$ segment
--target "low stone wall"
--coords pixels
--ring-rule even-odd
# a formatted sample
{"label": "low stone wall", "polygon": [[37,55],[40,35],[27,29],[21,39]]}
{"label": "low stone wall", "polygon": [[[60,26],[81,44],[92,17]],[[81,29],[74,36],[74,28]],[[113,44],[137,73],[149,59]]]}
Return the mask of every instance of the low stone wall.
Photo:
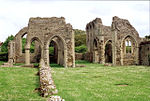
{"label": "low stone wall", "polygon": [[84,53],[75,53],[75,60],[83,60],[84,59],[83,54]]}
{"label": "low stone wall", "polygon": [[50,96],[54,94],[58,93],[58,92],[55,85],[54,86],[54,82],[52,78],[51,71],[50,67],[49,66],[45,66],[44,60],[41,60],[40,65],[39,73],[40,77],[40,90],[41,96],[46,97],[50,95]]}
{"label": "low stone wall", "polygon": [[92,53],[87,52],[85,53],[75,53],[75,60],[85,60],[91,62],[92,62],[92,55],[93,57]]}
{"label": "low stone wall", "polygon": [[87,52],[83,55],[83,59],[87,61],[92,62],[92,55],[93,57],[92,53],[88,52]]}

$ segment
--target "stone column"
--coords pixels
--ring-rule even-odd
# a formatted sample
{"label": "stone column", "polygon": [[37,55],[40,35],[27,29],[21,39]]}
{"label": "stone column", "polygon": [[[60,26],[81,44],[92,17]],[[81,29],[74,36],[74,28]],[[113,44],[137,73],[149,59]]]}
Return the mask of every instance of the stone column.
{"label": "stone column", "polygon": [[25,63],[26,65],[30,65],[30,48],[26,48],[25,51]]}
{"label": "stone column", "polygon": [[14,52],[15,47],[15,43],[12,41],[10,41],[8,45],[8,57],[9,61],[8,59],[9,67],[12,67],[14,62],[14,58],[15,50]]}
{"label": "stone column", "polygon": [[[112,53],[113,57],[113,64],[115,67],[116,63],[116,54],[117,52],[116,53],[117,49],[116,50],[117,46],[116,44],[117,44],[116,40],[117,42],[117,33],[114,29],[112,32],[112,49],[113,55]],[[121,59],[121,61],[122,61],[122,60]]]}
{"label": "stone column", "polygon": [[[60,49],[58,49],[57,53],[58,51],[57,63],[58,64],[60,64]],[[64,54],[65,54],[65,53],[64,52]]]}
{"label": "stone column", "polygon": [[136,49],[136,64],[139,65],[139,46],[137,46]]}
{"label": "stone column", "polygon": [[67,67],[67,49],[65,47],[64,52],[64,67]]}
{"label": "stone column", "polygon": [[73,67],[75,67],[75,51],[74,46],[75,48],[74,36],[74,32],[72,30],[72,40],[71,38],[72,42],[72,56],[73,58],[72,63],[73,61],[72,66]]}

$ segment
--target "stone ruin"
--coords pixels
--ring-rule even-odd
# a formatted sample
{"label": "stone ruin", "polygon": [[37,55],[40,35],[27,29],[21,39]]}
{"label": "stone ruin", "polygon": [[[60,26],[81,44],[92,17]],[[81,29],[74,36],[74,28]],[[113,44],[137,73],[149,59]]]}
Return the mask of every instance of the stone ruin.
{"label": "stone ruin", "polygon": [[[86,60],[91,61],[89,62],[99,63],[103,64],[110,63],[114,65],[136,65],[140,64],[140,59],[139,61],[140,54],[143,55],[139,51],[140,44],[143,40],[144,39],[140,38],[138,33],[134,27],[132,26],[128,20],[119,18],[120,17],[114,16],[116,17],[113,17],[112,25],[110,26],[106,26],[102,24],[102,20],[100,18],[96,18],[96,19],[90,22],[86,25],[86,34],[87,32],[86,40],[88,51],[86,55]],[[148,47],[149,47],[149,45],[145,46]],[[143,47],[145,47],[144,45]],[[141,64],[143,64],[142,62]]]}
{"label": "stone ruin", "polygon": [[140,45],[139,52],[140,54],[139,55],[140,65],[145,65],[150,66],[150,41],[143,41],[145,42],[141,42]]}
{"label": "stone ruin", "polygon": [[[40,62],[40,59],[43,59],[46,65],[49,66],[50,61],[51,61],[49,57],[49,46],[51,42],[53,42],[56,55],[54,56],[57,58],[56,62],[61,65],[65,67],[75,67],[74,42],[74,33],[71,25],[70,24],[66,24],[65,20],[66,19],[62,17],[60,18],[53,17],[51,18],[42,18],[36,17],[38,18],[30,18],[29,20],[28,27],[25,27],[19,31],[16,35],[14,40],[11,42],[14,43],[10,46],[9,53],[9,61],[13,59],[13,63],[25,63],[25,66],[31,66],[31,63],[35,63]],[[26,40],[25,51],[23,54],[22,47],[22,39],[26,34]],[[34,44],[35,46],[34,53],[31,53],[30,50],[31,44],[32,42],[36,42]]]}
{"label": "stone ruin", "polygon": [[[9,43],[8,50],[8,63],[3,64],[6,66],[12,67],[14,63],[25,63],[24,67],[31,67],[33,62],[40,63],[39,67],[40,83],[40,91],[42,96],[46,96],[55,94],[58,92],[52,78],[51,72],[51,68],[49,68],[50,61],[56,60],[56,63],[65,67],[75,67],[75,63],[74,40],[74,33],[71,25],[66,23],[63,17],[59,18],[55,17],[49,18],[42,18],[36,17],[38,18],[30,18],[29,21],[28,26],[20,30],[16,35],[14,40]],[[142,42],[143,40],[139,35],[135,28],[130,24],[128,20],[122,19],[115,16],[113,19],[111,26],[106,26],[102,24],[102,20],[99,18],[97,18],[86,25],[86,42],[88,50],[86,54],[82,55],[83,54],[76,54],[81,59],[87,60],[91,62],[105,64],[107,63],[115,65],[139,65],[137,64],[146,65],[150,65],[150,42]],[[49,46],[52,41],[54,48],[54,56],[50,59],[49,52]],[[63,101],[65,100],[58,96],[51,96],[48,101],[53,101],[58,100]],[[26,35],[25,53],[22,50],[22,39]],[[35,48],[33,53],[30,52],[30,48],[33,41]]]}
{"label": "stone ruin", "polygon": [[[39,66],[40,84],[40,88],[37,90],[40,90],[41,96],[46,97],[50,95],[57,94],[57,90],[52,79],[51,71],[50,66],[50,58],[49,53],[49,48],[51,41],[53,44],[55,53],[52,59],[56,59],[56,63],[65,67],[75,67],[75,62],[74,43],[74,33],[71,25],[70,24],[66,24],[65,19],[64,17],[58,18],[54,17],[50,18],[42,18],[36,17],[38,18],[30,18],[29,21],[28,26],[20,30],[16,35],[13,41],[10,42],[8,48],[8,63],[4,63],[5,67],[13,67],[13,64],[18,63],[24,63],[26,64],[22,66],[25,67],[33,67],[32,63],[38,63],[40,62]],[[64,101],[63,99],[58,96],[54,96],[49,99],[49,101],[56,101],[54,100]],[[22,39],[26,34],[25,52],[22,51]],[[34,43],[34,48],[35,48],[33,53],[30,52],[30,48],[33,41]]]}

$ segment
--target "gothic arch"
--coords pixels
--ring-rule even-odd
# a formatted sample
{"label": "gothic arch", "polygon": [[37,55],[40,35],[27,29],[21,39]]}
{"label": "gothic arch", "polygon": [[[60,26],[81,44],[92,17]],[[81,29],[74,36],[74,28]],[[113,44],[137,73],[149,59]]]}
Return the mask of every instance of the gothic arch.
{"label": "gothic arch", "polygon": [[49,60],[50,62],[49,57],[49,48],[48,50],[51,40],[52,42],[52,40],[56,42],[58,49],[58,62],[57,63],[64,66],[65,67],[67,67],[66,63],[67,65],[66,60],[67,62],[67,46],[65,40],[58,34],[55,35],[51,36],[50,35],[47,41],[46,42],[45,50],[47,50],[45,53],[46,58],[47,56],[46,64],[49,65]]}
{"label": "gothic arch", "polygon": [[[138,43],[135,38],[135,36],[131,35],[127,35],[122,39],[121,46],[121,50],[120,48],[121,52],[121,64],[124,65],[133,65],[137,63],[137,61],[136,61],[138,57],[136,53],[137,53],[138,49]],[[126,42],[129,44],[130,42],[130,44],[131,45],[126,45]]]}
{"label": "gothic arch", "polygon": [[113,58],[112,54],[113,56],[112,49],[112,40],[107,40],[104,45],[104,51],[105,59],[105,63],[112,63],[113,59]]}

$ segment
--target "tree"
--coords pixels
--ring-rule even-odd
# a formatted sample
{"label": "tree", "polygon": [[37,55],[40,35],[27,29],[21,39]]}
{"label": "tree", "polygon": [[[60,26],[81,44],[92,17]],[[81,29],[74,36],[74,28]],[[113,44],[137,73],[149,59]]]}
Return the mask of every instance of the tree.
{"label": "tree", "polygon": [[83,45],[86,45],[86,35],[85,31],[76,29],[74,29],[75,39],[75,47]]}
{"label": "tree", "polygon": [[146,35],[145,37],[146,39],[150,39],[150,35]]}
{"label": "tree", "polygon": [[4,42],[1,48],[1,51],[4,52],[8,52],[8,43],[15,38],[14,37],[13,35],[10,36],[8,36],[8,37]]}

